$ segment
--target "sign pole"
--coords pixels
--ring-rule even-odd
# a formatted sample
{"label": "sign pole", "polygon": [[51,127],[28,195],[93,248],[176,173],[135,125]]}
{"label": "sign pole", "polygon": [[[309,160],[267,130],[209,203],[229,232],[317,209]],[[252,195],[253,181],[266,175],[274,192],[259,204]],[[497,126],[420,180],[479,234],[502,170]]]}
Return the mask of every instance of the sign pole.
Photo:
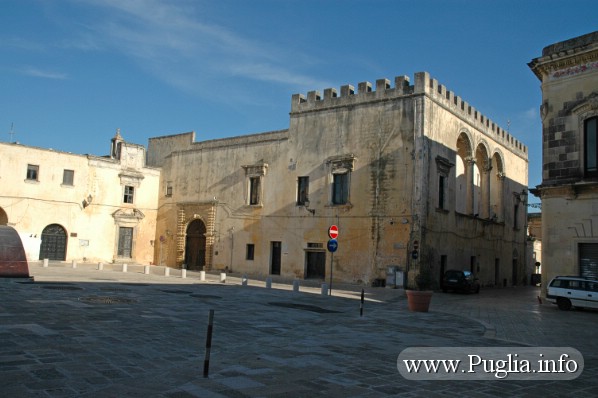
{"label": "sign pole", "polygon": [[332,293],[332,280],[333,266],[333,262],[334,252],[331,252],[331,258],[330,271],[329,294],[331,297]]}

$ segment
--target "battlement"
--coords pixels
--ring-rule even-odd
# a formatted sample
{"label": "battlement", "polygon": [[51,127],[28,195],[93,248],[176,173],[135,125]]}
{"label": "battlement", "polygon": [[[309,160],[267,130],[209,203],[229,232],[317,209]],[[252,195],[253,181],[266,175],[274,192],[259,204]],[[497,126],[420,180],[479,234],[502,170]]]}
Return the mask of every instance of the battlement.
{"label": "battlement", "polygon": [[335,88],[325,88],[323,97],[319,91],[308,91],[307,97],[302,94],[292,94],[291,115],[304,112],[316,111],[345,106],[361,104],[417,95],[425,95],[439,105],[464,119],[486,135],[526,157],[528,150],[526,146],[516,139],[507,131],[499,126],[489,118],[479,112],[467,102],[441,84],[435,79],[431,78],[428,72],[419,72],[414,75],[414,84],[411,86],[409,76],[397,76],[394,80],[394,87],[391,86],[390,80],[385,78],[376,80],[375,91],[372,87],[372,83],[367,81],[359,83],[357,93],[353,85],[345,85],[340,87],[340,96]]}

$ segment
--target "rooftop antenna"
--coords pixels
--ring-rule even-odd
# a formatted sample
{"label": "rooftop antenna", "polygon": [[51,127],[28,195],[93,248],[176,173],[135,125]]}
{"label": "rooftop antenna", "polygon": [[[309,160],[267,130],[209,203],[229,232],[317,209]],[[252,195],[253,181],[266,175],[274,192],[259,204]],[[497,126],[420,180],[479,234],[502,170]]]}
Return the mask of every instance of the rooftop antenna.
{"label": "rooftop antenna", "polygon": [[9,133],[10,137],[10,143],[13,143],[14,142],[13,137],[15,133],[14,132],[14,123],[15,122],[11,123],[11,128]]}

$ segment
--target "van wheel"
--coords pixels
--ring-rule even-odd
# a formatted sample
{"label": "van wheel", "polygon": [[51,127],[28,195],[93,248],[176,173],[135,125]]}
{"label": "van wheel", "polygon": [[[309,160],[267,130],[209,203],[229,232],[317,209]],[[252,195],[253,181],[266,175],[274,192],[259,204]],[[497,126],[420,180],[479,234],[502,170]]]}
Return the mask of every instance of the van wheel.
{"label": "van wheel", "polygon": [[557,305],[560,310],[566,310],[564,311],[570,310],[572,305],[571,304],[570,300],[566,298],[559,297],[557,300]]}

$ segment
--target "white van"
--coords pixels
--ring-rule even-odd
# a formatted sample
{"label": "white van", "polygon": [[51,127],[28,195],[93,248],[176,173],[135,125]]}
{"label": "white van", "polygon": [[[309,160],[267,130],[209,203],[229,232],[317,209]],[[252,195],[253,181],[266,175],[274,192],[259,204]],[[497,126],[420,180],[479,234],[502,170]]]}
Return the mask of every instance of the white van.
{"label": "white van", "polygon": [[547,301],[557,304],[559,309],[564,310],[568,310],[572,307],[591,308],[598,308],[598,280],[581,277],[569,276],[557,276],[549,283],[547,291]]}

